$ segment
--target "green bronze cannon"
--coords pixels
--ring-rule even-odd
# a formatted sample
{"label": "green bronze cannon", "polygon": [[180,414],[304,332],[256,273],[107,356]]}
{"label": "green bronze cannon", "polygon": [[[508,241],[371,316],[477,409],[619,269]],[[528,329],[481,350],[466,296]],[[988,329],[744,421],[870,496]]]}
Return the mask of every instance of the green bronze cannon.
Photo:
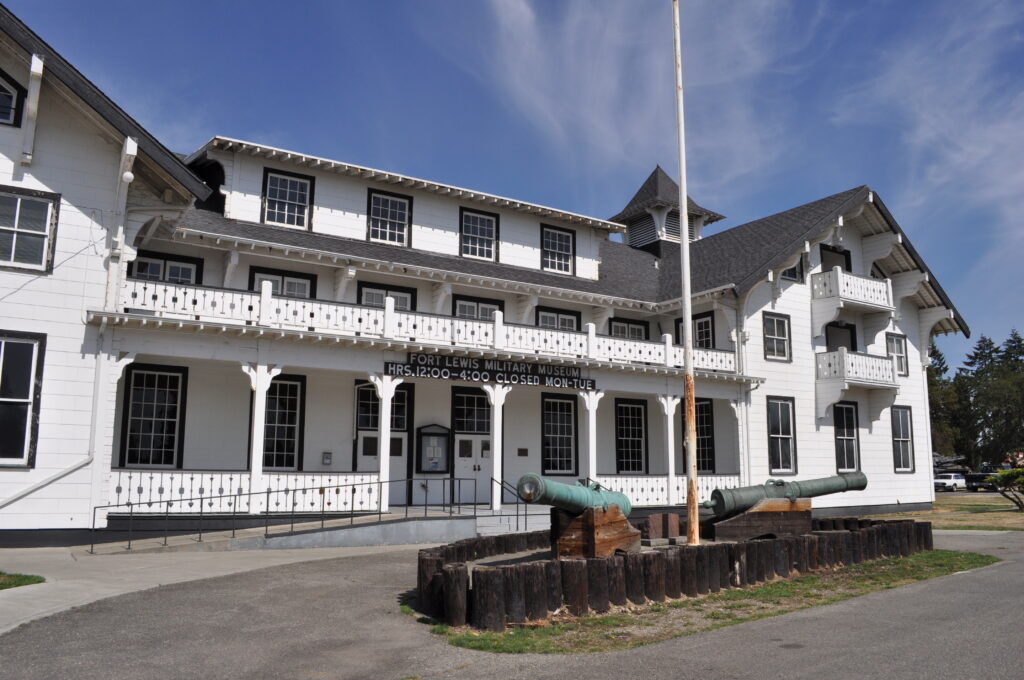
{"label": "green bronze cannon", "polygon": [[517,485],[517,490],[521,499],[527,503],[537,503],[546,504],[573,514],[578,514],[591,507],[597,507],[607,510],[609,505],[617,505],[624,516],[628,517],[631,511],[631,501],[622,493],[602,489],[596,484],[589,486],[578,484],[572,485],[546,480],[535,474],[529,473],[521,477]]}
{"label": "green bronze cannon", "polygon": [[772,498],[785,498],[792,501],[798,498],[809,498],[852,490],[864,490],[867,486],[867,477],[861,472],[839,474],[828,477],[799,481],[787,481],[776,479],[769,479],[765,484],[731,489],[715,489],[711,495],[711,499],[702,503],[703,507],[712,509],[716,519],[721,520],[750,509],[760,500]]}

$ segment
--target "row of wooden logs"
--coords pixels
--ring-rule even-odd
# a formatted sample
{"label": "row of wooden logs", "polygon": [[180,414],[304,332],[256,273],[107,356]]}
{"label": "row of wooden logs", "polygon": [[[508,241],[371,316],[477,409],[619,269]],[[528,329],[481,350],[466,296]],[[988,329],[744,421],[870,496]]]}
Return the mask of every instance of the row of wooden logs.
{"label": "row of wooden logs", "polygon": [[[421,552],[418,585],[418,608],[424,613],[451,626],[469,625],[480,630],[503,631],[507,626],[545,619],[553,612],[565,611],[574,616],[606,612],[614,605],[641,604],[685,597],[693,597],[811,572],[880,558],[905,556],[932,548],[931,523],[909,521],[870,521],[870,525],[852,530],[819,531],[802,536],[741,542],[669,547],[602,558],[578,559],[548,559],[496,567],[475,566],[471,573],[464,560],[445,561],[440,553],[462,557],[458,544]],[[527,544],[539,540],[526,538]]]}

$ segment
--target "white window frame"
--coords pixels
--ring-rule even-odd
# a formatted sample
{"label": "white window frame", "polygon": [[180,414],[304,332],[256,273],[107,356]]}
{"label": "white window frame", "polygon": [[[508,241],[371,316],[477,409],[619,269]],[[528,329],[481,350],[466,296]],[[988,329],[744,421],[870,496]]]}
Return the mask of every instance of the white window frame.
{"label": "white window frame", "polygon": [[[479,321],[493,321],[494,313],[501,310],[501,306],[492,302],[464,299],[456,299],[454,302],[454,318]],[[464,306],[466,309],[473,308],[472,316],[460,312],[460,308]]]}
{"label": "white window frame", "polygon": [[0,468],[7,466],[15,466],[20,467],[32,464],[32,456],[34,448],[36,431],[32,424],[36,419],[35,415],[38,410],[38,385],[41,348],[44,342],[43,337],[24,337],[16,335],[9,335],[0,330],[0,384],[3,384],[3,368],[9,343],[25,344],[33,346],[29,376],[28,395],[24,397],[6,397],[0,396],[0,404],[23,404],[27,406],[26,411],[24,430],[24,443],[21,457],[0,458]]}
{"label": "white window frame", "polygon": [[[405,246],[410,244],[412,217],[412,202],[410,198],[388,194],[383,192],[371,190],[368,203],[367,228],[368,241]],[[401,223],[401,240],[386,237],[391,232],[398,232],[397,226],[399,222],[389,217],[374,217],[374,202],[378,199],[383,202],[395,202],[404,204],[405,221]],[[375,231],[385,236],[373,235]],[[375,224],[375,220],[381,222]]]}
{"label": "white window frame", "polygon": [[[546,225],[541,225],[541,266],[543,270],[562,274],[575,275],[576,232],[571,230],[554,227]],[[549,232],[560,237],[568,238],[569,248],[569,253],[547,247],[547,236]],[[567,257],[565,266],[551,266],[548,262],[548,253],[557,256],[559,260],[563,257]]]}
{"label": "white window frame", "polygon": [[647,330],[646,326],[642,323],[617,320],[613,320],[609,322],[609,335],[616,338],[632,340],[646,340]]}
{"label": "white window frame", "polygon": [[[261,282],[266,281],[271,282],[273,295],[303,299],[311,299],[312,285],[308,279],[283,275],[270,274],[262,272],[253,273],[254,287],[258,292],[261,288]],[[305,287],[305,295],[297,295],[285,292],[289,285],[300,284]]]}
{"label": "white window frame", "polygon": [[[891,421],[893,445],[894,471],[900,473],[911,473],[915,472],[914,457],[913,426],[913,415],[911,406],[895,406],[891,407]],[[902,431],[903,422],[898,424],[899,414],[905,414],[906,420],[906,432]],[[904,455],[906,459],[906,465],[901,465]]]}
{"label": "white window frame", "polygon": [[575,332],[579,332],[577,317],[573,314],[548,310],[537,310],[537,327],[549,330],[557,330]]}
{"label": "white window frame", "polygon": [[[185,402],[187,395],[187,372],[156,366],[130,367],[124,385],[126,407],[122,416],[125,421],[121,455],[125,468],[140,469],[177,469],[181,462],[180,458],[183,454],[182,444],[184,440]],[[132,462],[129,441],[132,435],[132,424],[134,420],[147,420],[146,416],[133,416],[135,379],[141,376],[173,376],[177,382],[175,407],[176,413],[175,419],[173,454],[171,463],[152,463]],[[171,418],[158,418],[154,415],[147,418],[151,421],[158,420],[169,422]],[[149,460],[152,460],[152,448],[139,447],[140,452],[149,451]],[[147,433],[139,433],[143,436]],[[162,436],[167,436],[165,432]]]}
{"label": "white window frame", "polygon": [[[313,182],[310,178],[298,177],[280,172],[268,170],[266,174],[264,202],[264,223],[266,224],[296,229],[308,229],[310,225],[310,220],[312,209]],[[294,182],[304,184],[306,201],[302,203],[286,199],[270,197],[271,183],[274,179],[288,183]],[[271,201],[287,205],[302,207],[302,217],[301,222],[292,223],[285,221],[271,220]],[[287,211],[275,210],[275,212],[283,212],[287,215]],[[291,190],[287,186],[286,191]]]}
{"label": "white window frame", "polygon": [[[576,474],[576,470],[578,454],[578,414],[577,401],[574,396],[549,394],[542,394],[541,451],[542,475],[564,475],[571,476]],[[548,413],[547,406],[550,403],[568,404],[569,408],[571,434],[558,433],[550,435],[546,432],[547,426],[546,417]],[[546,453],[549,436],[563,438],[567,436],[570,437],[570,449],[567,468],[561,468],[547,467],[548,459]]]}
{"label": "white window frame", "polygon": [[[198,281],[198,268],[195,263],[176,260],[172,256],[164,257],[138,256],[133,262],[133,271],[132,278],[148,281],[163,282],[173,285],[196,285]],[[169,281],[171,266],[187,269],[191,274],[189,281]],[[158,277],[140,276],[139,271],[139,264],[156,265],[160,268]]]}
{"label": "white window frame", "polygon": [[[361,289],[359,305],[380,308],[384,308],[386,297],[392,297],[395,302],[395,311],[412,311],[412,296],[409,292],[391,290],[385,287],[365,286]],[[379,294],[381,297],[381,303],[367,301],[366,297],[368,293],[373,294]]]}
{"label": "white window frame", "polygon": [[[268,390],[265,412],[265,427],[264,440],[262,448],[264,470],[273,471],[299,471],[304,443],[304,429],[305,381],[292,376],[274,378],[269,388],[279,388],[283,386],[296,387],[296,407],[294,411],[295,423],[288,425],[281,425],[270,422],[269,415],[271,411],[270,395]],[[273,451],[267,451],[267,442],[277,440],[269,435],[272,427],[294,428],[294,450],[290,452],[280,453]],[[292,464],[287,466],[272,465],[268,463],[268,456],[280,456],[292,456]],[[284,412],[284,409],[277,409],[278,412]]]}
{"label": "white window frame", "polygon": [[909,361],[907,347],[907,339],[904,335],[892,333],[886,333],[886,346],[887,356],[896,358],[896,368],[898,376],[909,376]]}
{"label": "white window frame", "polygon": [[[11,226],[0,225],[0,235],[11,234],[11,248],[9,253],[0,252],[0,267],[5,267],[37,271],[47,271],[50,267],[52,243],[55,220],[55,207],[60,198],[55,195],[38,196],[36,192],[28,192],[12,191],[13,187],[0,187],[0,196],[16,200]],[[18,241],[20,235],[30,238],[43,237],[42,250],[42,260],[39,264],[18,262],[14,259]],[[42,231],[24,228],[20,226],[23,205],[25,201],[32,201],[46,205],[46,214],[44,220],[44,227]]]}
{"label": "white window frame", "polygon": [[[643,400],[615,399],[615,452],[616,474],[646,474],[648,461],[647,404]],[[639,455],[638,461],[633,459],[633,455]],[[624,458],[629,454],[629,459]]]}
{"label": "white window frame", "polygon": [[[764,312],[762,322],[763,333],[764,355],[765,360],[772,361],[784,361],[788,362],[792,360],[792,338],[791,321],[789,317],[785,315],[775,314]],[[781,341],[785,350],[783,355],[769,351],[769,340],[773,340],[775,344]],[[779,322],[784,324],[784,334],[769,334],[768,323],[770,319],[773,323],[774,329],[777,333]]]}
{"label": "white window frame", "polygon": [[[496,215],[462,208],[460,212],[460,253],[463,257],[488,261],[493,261],[497,260],[499,220]],[[476,233],[471,234],[467,232],[467,218],[490,221],[491,236],[487,237]],[[481,255],[474,251],[478,251],[489,248],[490,255]]]}
{"label": "white window frame", "polygon": [[[768,411],[766,427],[768,435],[768,461],[770,474],[795,474],[797,470],[797,442],[795,426],[795,410],[794,399],[776,396],[767,396],[766,401]],[[772,447],[773,441],[779,441],[779,462],[782,463],[782,442],[789,443],[789,466],[774,466],[772,458]],[[779,426],[777,434],[772,432],[771,416],[773,406],[778,407],[779,411]],[[785,431],[783,413],[788,414],[788,433]]]}

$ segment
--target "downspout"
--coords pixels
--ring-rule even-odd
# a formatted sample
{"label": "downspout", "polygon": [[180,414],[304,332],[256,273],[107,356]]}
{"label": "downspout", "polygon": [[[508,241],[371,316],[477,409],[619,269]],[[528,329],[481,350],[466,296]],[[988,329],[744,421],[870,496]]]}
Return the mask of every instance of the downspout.
{"label": "downspout", "polygon": [[[742,421],[743,437],[743,453],[741,457],[740,482],[741,486],[750,486],[751,446],[749,418],[750,404],[750,394],[754,388],[751,383],[747,383],[744,392],[740,410],[740,417]],[[738,298],[736,309],[736,352],[737,374],[746,376],[746,353],[745,308],[752,288]]]}

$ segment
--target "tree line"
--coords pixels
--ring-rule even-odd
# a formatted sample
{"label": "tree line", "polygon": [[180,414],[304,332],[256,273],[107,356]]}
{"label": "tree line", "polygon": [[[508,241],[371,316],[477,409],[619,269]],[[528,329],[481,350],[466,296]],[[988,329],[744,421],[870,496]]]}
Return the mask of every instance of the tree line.
{"label": "tree line", "polygon": [[967,355],[963,367],[951,374],[945,358],[933,343],[930,350],[930,365],[927,372],[934,452],[944,456],[964,456],[966,465],[977,471],[985,462],[997,468],[1005,464],[1024,464],[1017,456],[1024,451],[1024,339],[1015,328],[1001,345],[983,334]]}

